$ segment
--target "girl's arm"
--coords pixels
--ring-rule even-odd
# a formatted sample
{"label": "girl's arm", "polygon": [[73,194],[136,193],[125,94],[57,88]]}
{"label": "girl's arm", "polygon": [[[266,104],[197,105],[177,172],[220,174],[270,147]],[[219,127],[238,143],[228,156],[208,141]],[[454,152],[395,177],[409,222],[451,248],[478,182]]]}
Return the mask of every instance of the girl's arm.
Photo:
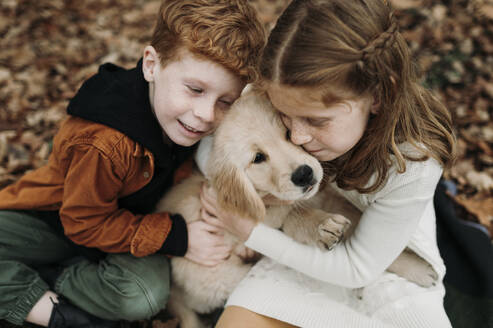
{"label": "girl's arm", "polygon": [[388,267],[405,248],[416,229],[420,220],[427,211],[432,211],[434,190],[441,174],[441,170],[438,165],[417,165],[415,169],[408,167],[408,171],[404,174],[390,178],[387,185],[363,212],[361,219],[352,236],[347,240],[330,251],[326,251],[313,247],[298,243],[280,231],[261,224],[253,225],[249,219],[231,217],[224,213],[216,212],[226,228],[241,237],[246,238],[246,246],[271,258],[278,262],[317,279],[342,286],[353,288],[361,287],[372,281]]}

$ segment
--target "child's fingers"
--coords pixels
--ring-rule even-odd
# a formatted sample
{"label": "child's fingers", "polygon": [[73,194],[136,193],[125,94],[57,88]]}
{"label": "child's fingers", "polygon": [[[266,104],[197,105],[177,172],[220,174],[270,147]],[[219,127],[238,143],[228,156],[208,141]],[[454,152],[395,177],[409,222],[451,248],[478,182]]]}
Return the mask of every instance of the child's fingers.
{"label": "child's fingers", "polygon": [[208,232],[217,236],[221,236],[221,239],[224,235],[224,230],[221,228],[215,225],[209,224],[208,222],[204,222],[204,224],[203,229]]}
{"label": "child's fingers", "polygon": [[206,228],[205,226],[204,230],[210,233],[216,235],[214,236],[218,236],[222,238],[224,237],[224,230],[216,226],[212,225],[206,224]]}
{"label": "child's fingers", "polygon": [[216,208],[214,204],[205,199],[200,198],[202,199],[201,200],[202,208],[206,210],[210,215],[214,215],[214,217],[217,213],[216,212]]}
{"label": "child's fingers", "polygon": [[232,248],[232,246],[228,245],[230,244],[225,242],[224,236],[213,233],[210,233],[208,237],[209,239],[209,247],[214,248],[213,252],[220,252],[224,250],[231,252]]}
{"label": "child's fingers", "polygon": [[206,208],[202,207],[200,212],[202,220],[206,223],[213,226],[223,229],[225,227],[222,221],[220,220],[215,216],[208,212]]}
{"label": "child's fingers", "polygon": [[194,262],[204,265],[208,266],[212,266],[217,265],[230,257],[231,251],[231,247],[227,246],[220,246],[218,247],[212,247],[207,249],[203,249],[202,252],[189,254],[186,254],[186,258]]}
{"label": "child's fingers", "polygon": [[208,187],[204,184],[203,183],[200,193],[200,197],[201,201],[206,203],[213,204],[217,203],[217,198],[215,193],[212,188]]}
{"label": "child's fingers", "polygon": [[212,267],[210,266],[215,266],[222,262],[222,260],[216,260],[207,258],[195,257],[187,257],[188,260],[192,260],[191,261],[202,265]]}
{"label": "child's fingers", "polygon": [[224,244],[216,246],[214,253],[220,255],[219,258],[225,258],[229,257],[232,251],[232,246],[228,244]]}
{"label": "child's fingers", "polygon": [[223,230],[222,228],[217,225],[219,224],[213,224],[217,221],[213,217],[211,218],[205,218],[207,219],[201,218],[203,219],[193,222],[193,223],[198,229],[214,233],[222,232]]}
{"label": "child's fingers", "polygon": [[213,261],[221,261],[225,260],[229,258],[231,253],[223,250],[221,251],[219,251],[208,257],[207,258],[208,260]]}

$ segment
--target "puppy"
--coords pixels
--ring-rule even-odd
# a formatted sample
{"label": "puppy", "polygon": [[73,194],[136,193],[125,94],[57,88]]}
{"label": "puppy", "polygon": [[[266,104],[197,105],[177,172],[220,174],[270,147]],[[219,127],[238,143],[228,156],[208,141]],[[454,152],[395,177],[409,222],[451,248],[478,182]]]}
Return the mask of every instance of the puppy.
{"label": "puppy", "polygon": [[[212,141],[205,139],[200,144],[198,158],[209,158],[201,165],[203,173],[196,172],[168,192],[157,206],[157,210],[180,214],[189,222],[200,219],[200,190],[203,183],[207,182],[215,189],[220,207],[227,210],[283,230],[297,241],[329,250],[341,240],[351,223],[344,215],[332,214],[320,209],[325,201],[313,201],[312,205],[296,205],[306,201],[317,193],[323,176],[323,171],[319,161],[288,140],[287,129],[265,95],[248,90],[236,101],[215,133]],[[179,319],[182,328],[204,327],[198,314],[205,314],[223,306],[231,292],[247,273],[252,264],[244,262],[237,254],[241,254],[244,247],[233,235],[225,234],[226,241],[232,245],[234,250],[228,259],[213,267],[203,266],[181,257],[172,258],[172,278],[170,300],[168,306],[169,311]],[[293,205],[265,205],[262,199],[265,195]],[[355,221],[360,217],[353,209],[349,210],[339,205],[335,210],[347,211]],[[333,194],[320,197],[333,197],[339,203],[350,208],[350,204]],[[421,260],[423,268],[427,264]]]}

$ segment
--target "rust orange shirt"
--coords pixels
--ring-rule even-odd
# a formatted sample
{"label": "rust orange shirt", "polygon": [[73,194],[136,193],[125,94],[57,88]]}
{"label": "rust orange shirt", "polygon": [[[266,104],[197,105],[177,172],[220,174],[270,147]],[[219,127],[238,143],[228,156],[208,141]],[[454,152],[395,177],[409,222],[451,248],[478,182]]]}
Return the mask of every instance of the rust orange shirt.
{"label": "rust orange shirt", "polygon": [[78,245],[97,248],[108,253],[129,252],[136,256],[146,256],[159,250],[168,236],[172,227],[172,221],[168,213],[135,214],[118,206],[118,199],[129,195],[144,187],[153,177],[155,167],[152,153],[122,133],[107,126],[71,116],[64,121],[54,140],[52,152],[46,165],[40,168],[27,173],[18,181],[0,191],[0,209],[35,210],[58,210],[65,235]]}

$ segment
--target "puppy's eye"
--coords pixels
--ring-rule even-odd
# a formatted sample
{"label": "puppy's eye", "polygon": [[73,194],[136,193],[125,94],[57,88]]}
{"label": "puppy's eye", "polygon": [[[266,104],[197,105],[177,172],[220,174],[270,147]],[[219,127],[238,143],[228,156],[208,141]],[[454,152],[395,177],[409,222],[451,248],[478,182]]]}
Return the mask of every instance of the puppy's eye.
{"label": "puppy's eye", "polygon": [[255,157],[253,161],[253,163],[258,164],[265,161],[266,159],[266,158],[265,154],[261,153],[262,152],[257,152]]}
{"label": "puppy's eye", "polygon": [[290,141],[291,135],[291,134],[290,130],[287,130],[286,133],[285,137],[287,141]]}

